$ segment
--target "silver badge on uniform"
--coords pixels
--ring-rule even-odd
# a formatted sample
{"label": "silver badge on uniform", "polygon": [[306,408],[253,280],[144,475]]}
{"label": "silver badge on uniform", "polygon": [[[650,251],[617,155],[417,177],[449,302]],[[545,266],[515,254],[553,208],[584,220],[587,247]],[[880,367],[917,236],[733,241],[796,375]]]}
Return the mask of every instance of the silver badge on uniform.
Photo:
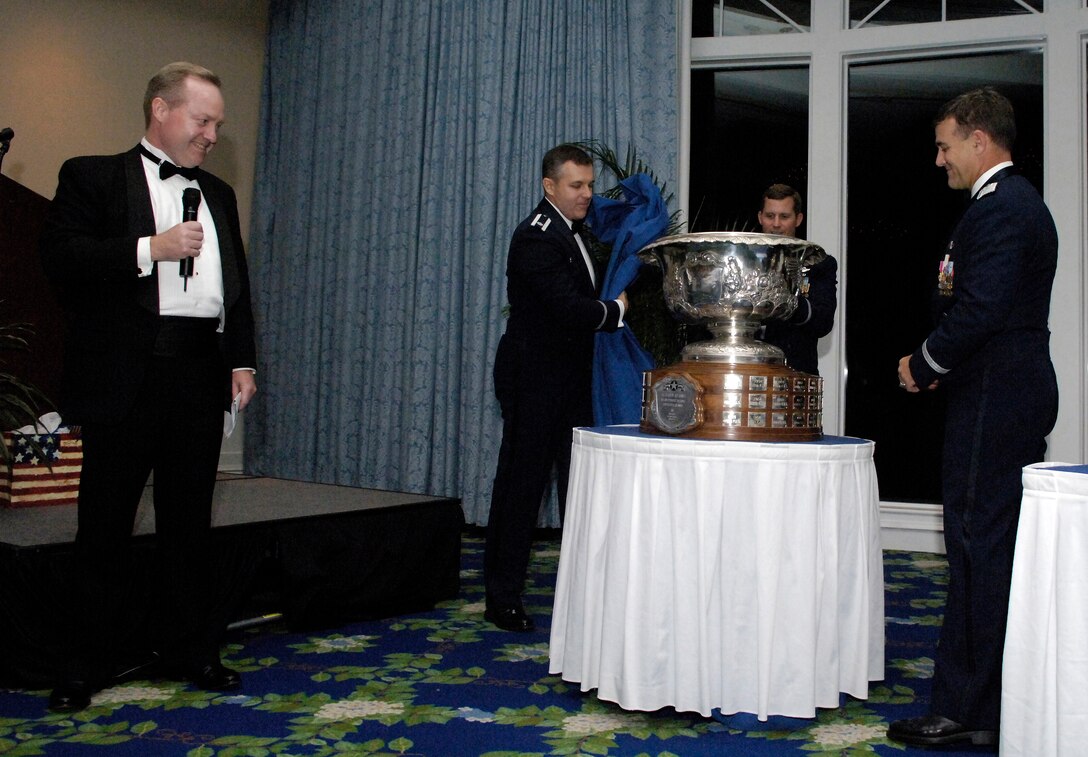
{"label": "silver badge on uniform", "polygon": [[[541,231],[546,231],[552,220],[552,219],[541,214],[537,214],[530,223],[530,227],[539,226]],[[541,219],[544,219],[542,223]]]}

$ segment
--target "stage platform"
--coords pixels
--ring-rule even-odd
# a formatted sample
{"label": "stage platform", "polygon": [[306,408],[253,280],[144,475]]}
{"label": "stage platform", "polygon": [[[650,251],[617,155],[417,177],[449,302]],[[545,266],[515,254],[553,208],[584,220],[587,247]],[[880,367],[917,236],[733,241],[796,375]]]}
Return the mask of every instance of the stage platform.
{"label": "stage platform", "polygon": [[[382,617],[425,609],[459,594],[460,538],[464,522],[459,499],[271,478],[220,474],[213,507],[213,537],[218,580],[215,601],[217,622],[223,625],[278,612],[292,628],[327,628],[353,620]],[[71,594],[76,513],[74,504],[36,508],[0,509],[0,649],[0,682],[18,686],[49,685],[67,644],[65,614]],[[154,575],[154,519],[151,486],[145,490],[134,530],[132,584],[129,590],[133,636],[131,643],[138,651],[152,622],[147,616]]]}

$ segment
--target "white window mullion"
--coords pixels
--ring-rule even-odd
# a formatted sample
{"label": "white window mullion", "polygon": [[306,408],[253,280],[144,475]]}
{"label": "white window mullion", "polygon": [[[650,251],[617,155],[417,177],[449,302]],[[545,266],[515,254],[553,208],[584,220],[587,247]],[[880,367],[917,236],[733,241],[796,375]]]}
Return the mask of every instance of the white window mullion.
{"label": "white window mullion", "polygon": [[[1085,376],[1088,365],[1088,313],[1084,304],[1088,298],[1088,273],[1085,266],[1085,253],[1088,247],[1085,212],[1086,141],[1088,137],[1085,60],[1085,46],[1088,42],[1088,20],[1082,13],[1056,11],[1047,38],[1044,63],[1044,197],[1054,217],[1059,233],[1058,267],[1052,298],[1050,323],[1052,356],[1058,376],[1061,412],[1049,440],[1048,459],[1084,463],[1088,452],[1088,428],[1084,421],[1088,414],[1088,387]],[[1065,25],[1082,16],[1080,29]]]}
{"label": "white window mullion", "polygon": [[831,434],[843,434],[845,378],[844,311],[846,286],[845,233],[845,196],[846,82],[843,52],[839,49],[846,34],[842,28],[846,0],[840,3],[828,2],[813,3],[813,45],[810,61],[808,187],[803,190],[807,209],[808,238],[836,257],[839,265],[838,295],[839,301],[834,327],[827,339],[830,347],[820,358],[820,373],[824,378],[824,431]]}

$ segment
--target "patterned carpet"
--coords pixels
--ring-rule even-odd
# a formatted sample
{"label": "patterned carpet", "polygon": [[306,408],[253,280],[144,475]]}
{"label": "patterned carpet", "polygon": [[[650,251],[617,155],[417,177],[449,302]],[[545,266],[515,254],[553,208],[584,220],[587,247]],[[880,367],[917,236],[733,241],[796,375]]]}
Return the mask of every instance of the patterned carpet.
{"label": "patterned carpet", "polygon": [[[805,755],[926,754],[888,742],[883,735],[890,720],[924,713],[946,579],[946,564],[939,556],[904,552],[885,552],[887,680],[872,684],[867,702],[845,698],[839,709],[822,711],[814,721],[773,718],[763,725],[746,714],[718,720],[667,710],[650,713],[624,711],[548,674],[548,623],[560,547],[557,539],[537,542],[525,606],[537,619],[539,631],[522,636],[502,632],[483,621],[482,540],[474,535],[465,537],[462,561],[462,597],[427,613],[353,625],[315,635],[266,626],[235,634],[224,649],[228,663],[245,673],[243,692],[231,695],[208,693],[169,681],[134,682],[98,693],[89,709],[74,716],[46,712],[46,691],[0,691],[0,755],[187,755],[191,757],[262,757],[266,755],[427,755],[433,757],[531,755]],[[978,753],[967,750],[940,752],[947,755]]]}

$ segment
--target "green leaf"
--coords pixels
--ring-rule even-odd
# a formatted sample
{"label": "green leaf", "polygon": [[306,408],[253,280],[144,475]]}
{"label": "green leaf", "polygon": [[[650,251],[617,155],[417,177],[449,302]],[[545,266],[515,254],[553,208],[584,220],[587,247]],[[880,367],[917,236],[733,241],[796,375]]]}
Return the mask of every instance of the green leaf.
{"label": "green leaf", "polygon": [[396,750],[397,752],[402,754],[412,748],[413,744],[411,740],[402,737],[390,741],[388,745],[390,749]]}
{"label": "green leaf", "polygon": [[151,732],[157,729],[157,724],[153,721],[142,721],[131,726],[130,731],[137,735],[143,735]]}

